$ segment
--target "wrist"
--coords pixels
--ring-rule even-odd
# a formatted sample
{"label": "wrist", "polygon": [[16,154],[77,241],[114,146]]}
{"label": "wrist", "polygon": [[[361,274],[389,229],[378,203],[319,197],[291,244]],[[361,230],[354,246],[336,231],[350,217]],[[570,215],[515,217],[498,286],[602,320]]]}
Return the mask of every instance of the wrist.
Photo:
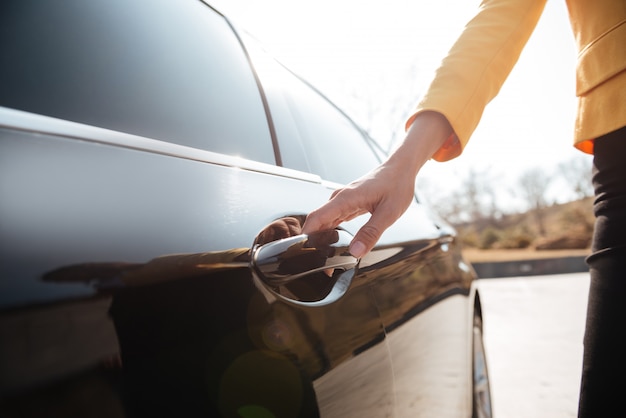
{"label": "wrist", "polygon": [[454,135],[454,131],[445,116],[439,112],[431,111],[425,111],[416,115],[403,141],[390,157],[389,162],[393,165],[397,165],[404,167],[404,171],[416,176],[419,171],[425,162],[437,155],[439,150],[447,143],[449,138]]}

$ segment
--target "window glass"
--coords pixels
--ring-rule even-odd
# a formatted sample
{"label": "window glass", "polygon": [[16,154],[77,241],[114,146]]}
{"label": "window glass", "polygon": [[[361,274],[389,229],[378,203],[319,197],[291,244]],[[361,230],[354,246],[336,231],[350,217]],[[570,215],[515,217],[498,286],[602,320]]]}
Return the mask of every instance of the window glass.
{"label": "window glass", "polygon": [[142,0],[129,2],[124,0],[95,1],[73,0],[54,2],[19,0],[0,4],[0,105],[222,153],[240,156],[268,163],[275,163],[266,115],[252,71],[238,40],[223,17],[199,1]]}
{"label": "window glass", "polygon": [[270,111],[276,131],[283,163],[286,167],[320,175],[324,179],[344,184],[354,180],[377,166],[378,160],[365,138],[363,132],[356,127],[353,122],[318,92],[259,49],[252,40],[247,40],[257,70],[262,81],[270,107]]}
{"label": "window glass", "polygon": [[342,113],[316,92],[303,83],[289,92],[288,99],[292,113],[298,126],[301,137],[313,171],[328,180],[344,184],[356,179],[377,166],[378,162],[373,152],[366,142],[363,133]]}

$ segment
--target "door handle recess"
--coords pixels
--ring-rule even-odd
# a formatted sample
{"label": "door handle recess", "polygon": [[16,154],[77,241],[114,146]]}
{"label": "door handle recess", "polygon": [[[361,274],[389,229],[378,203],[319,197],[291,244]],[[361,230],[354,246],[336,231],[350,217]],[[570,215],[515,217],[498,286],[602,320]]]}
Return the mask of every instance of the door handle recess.
{"label": "door handle recess", "polygon": [[343,230],[327,230],[308,235],[299,235],[272,242],[253,249],[253,253],[251,262],[254,269],[267,284],[274,286],[283,285],[307,275],[327,270],[349,270],[355,268],[359,261],[349,253],[349,247],[352,237],[349,233]]}
{"label": "door handle recess", "polygon": [[[275,241],[253,248],[251,260],[251,267],[255,274],[267,287],[273,294],[283,300],[300,305],[309,307],[326,305],[339,299],[346,293],[352,281],[359,261],[349,253],[349,247],[352,237],[349,233],[343,230],[327,230],[308,235],[299,235]],[[312,275],[311,280],[315,280],[314,274],[332,271],[332,279],[334,283],[330,292],[319,300],[309,301],[296,300],[283,295],[277,291],[278,287],[287,285],[298,279],[306,280],[306,276]]]}

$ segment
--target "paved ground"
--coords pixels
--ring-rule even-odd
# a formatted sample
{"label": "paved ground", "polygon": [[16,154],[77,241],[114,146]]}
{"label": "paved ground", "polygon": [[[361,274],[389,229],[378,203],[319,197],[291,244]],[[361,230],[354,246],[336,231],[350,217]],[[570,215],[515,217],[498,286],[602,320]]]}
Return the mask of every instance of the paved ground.
{"label": "paved ground", "polygon": [[480,280],[479,285],[483,304],[485,341],[490,371],[494,412],[495,418],[549,418],[576,417],[583,347],[582,343],[589,282],[588,272],[574,274]]}

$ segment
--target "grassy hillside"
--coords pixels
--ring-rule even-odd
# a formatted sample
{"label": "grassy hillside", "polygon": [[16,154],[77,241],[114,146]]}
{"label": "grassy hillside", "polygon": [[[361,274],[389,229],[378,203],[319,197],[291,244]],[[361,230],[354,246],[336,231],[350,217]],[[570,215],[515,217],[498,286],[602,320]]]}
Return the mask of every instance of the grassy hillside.
{"label": "grassy hillside", "polygon": [[532,257],[552,257],[562,255],[584,255],[589,253],[594,221],[592,210],[593,198],[549,206],[539,211],[535,210],[520,214],[506,215],[499,219],[483,219],[477,222],[455,225],[464,248],[466,256],[471,261],[485,261],[485,258],[501,258],[516,259]]}

